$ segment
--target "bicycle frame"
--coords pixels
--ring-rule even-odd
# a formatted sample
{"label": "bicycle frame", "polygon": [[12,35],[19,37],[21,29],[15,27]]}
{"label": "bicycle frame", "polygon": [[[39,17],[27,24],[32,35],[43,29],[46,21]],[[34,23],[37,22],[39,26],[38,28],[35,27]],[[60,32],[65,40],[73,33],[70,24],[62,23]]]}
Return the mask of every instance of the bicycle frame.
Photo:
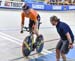
{"label": "bicycle frame", "polygon": [[[25,30],[22,31],[26,31],[31,33],[30,34],[31,39],[32,43],[31,42],[32,46],[35,42],[34,41],[34,34],[28,30],[30,29],[28,27],[24,27]],[[30,48],[28,44],[29,43],[27,43],[24,41],[25,46],[30,50]]]}

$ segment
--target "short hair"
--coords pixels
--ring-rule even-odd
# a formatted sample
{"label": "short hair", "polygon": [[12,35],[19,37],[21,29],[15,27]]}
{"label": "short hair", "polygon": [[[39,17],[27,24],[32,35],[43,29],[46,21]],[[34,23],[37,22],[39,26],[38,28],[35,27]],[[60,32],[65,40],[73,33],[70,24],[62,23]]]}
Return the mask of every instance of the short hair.
{"label": "short hair", "polygon": [[60,22],[59,21],[61,20],[56,16],[55,15],[50,17],[50,21]]}

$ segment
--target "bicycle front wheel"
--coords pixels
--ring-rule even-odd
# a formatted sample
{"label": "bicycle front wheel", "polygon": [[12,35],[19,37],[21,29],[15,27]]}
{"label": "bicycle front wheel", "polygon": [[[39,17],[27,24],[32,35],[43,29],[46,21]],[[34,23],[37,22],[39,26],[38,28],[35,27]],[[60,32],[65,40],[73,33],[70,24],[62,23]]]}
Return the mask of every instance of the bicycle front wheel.
{"label": "bicycle front wheel", "polygon": [[29,56],[31,52],[26,46],[24,42],[26,42],[29,46],[30,38],[28,35],[24,40],[22,46],[22,50],[23,56],[27,57],[28,56]]}

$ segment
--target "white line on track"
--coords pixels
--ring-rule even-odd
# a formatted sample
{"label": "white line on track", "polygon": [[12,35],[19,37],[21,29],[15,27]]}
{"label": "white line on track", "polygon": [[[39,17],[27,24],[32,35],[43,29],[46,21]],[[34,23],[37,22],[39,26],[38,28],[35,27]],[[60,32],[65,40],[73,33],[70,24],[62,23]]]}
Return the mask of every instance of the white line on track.
{"label": "white line on track", "polygon": [[8,40],[15,43],[19,45],[22,45],[18,42],[17,42],[10,38],[8,38],[2,35],[0,35],[1,38]]}
{"label": "white line on track", "polygon": [[0,32],[0,35],[2,35],[6,37],[14,40],[21,43],[23,42],[21,40],[11,36],[2,32]]}

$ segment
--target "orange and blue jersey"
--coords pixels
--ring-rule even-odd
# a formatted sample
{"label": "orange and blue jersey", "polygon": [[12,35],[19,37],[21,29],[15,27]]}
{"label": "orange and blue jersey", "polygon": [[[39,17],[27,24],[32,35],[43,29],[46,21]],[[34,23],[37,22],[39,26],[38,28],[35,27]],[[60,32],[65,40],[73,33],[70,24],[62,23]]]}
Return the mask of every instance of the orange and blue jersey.
{"label": "orange and blue jersey", "polygon": [[25,18],[26,17],[30,19],[35,22],[37,21],[37,18],[38,14],[35,10],[31,9],[30,8],[29,14],[27,14],[24,12],[21,13],[21,16],[22,24],[24,24]]}

